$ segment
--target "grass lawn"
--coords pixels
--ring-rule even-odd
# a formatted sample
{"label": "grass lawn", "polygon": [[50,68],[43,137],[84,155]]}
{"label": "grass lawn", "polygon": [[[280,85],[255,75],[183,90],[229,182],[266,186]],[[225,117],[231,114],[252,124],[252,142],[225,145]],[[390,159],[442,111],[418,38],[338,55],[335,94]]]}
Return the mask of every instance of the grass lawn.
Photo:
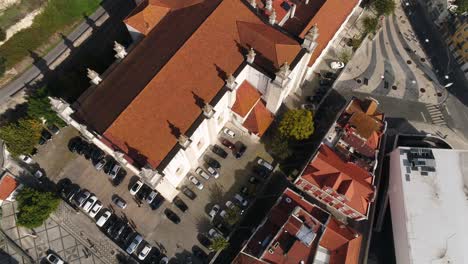
{"label": "grass lawn", "polygon": [[3,58],[5,62],[5,68],[9,69],[29,55],[31,50],[33,51],[37,49],[47,42],[54,34],[60,31],[82,19],[83,19],[84,15],[90,15],[97,9],[101,1],[102,0],[49,0],[43,12],[35,18],[32,26],[18,33],[0,47],[0,58]]}
{"label": "grass lawn", "polygon": [[39,8],[47,0],[23,0],[18,3],[5,9],[0,15],[0,28],[5,30],[19,21],[31,12]]}

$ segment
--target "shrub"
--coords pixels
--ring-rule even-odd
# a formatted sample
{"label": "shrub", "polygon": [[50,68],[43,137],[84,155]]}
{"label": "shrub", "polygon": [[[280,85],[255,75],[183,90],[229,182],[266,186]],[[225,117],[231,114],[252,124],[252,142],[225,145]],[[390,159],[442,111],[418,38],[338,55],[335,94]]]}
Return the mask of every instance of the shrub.
{"label": "shrub", "polygon": [[31,154],[35,146],[38,142],[40,138],[42,129],[42,125],[40,121],[36,119],[28,118],[23,118],[15,122],[9,123],[0,127],[0,136],[5,142],[10,153],[15,157],[21,154]]}
{"label": "shrub", "polygon": [[313,134],[314,130],[313,116],[311,111],[303,109],[294,109],[289,111],[285,113],[280,122],[279,127],[279,131],[281,136],[288,139],[291,138],[298,140],[303,140],[309,138]]}
{"label": "shrub", "polygon": [[60,202],[60,199],[54,193],[50,192],[43,192],[32,188],[26,187],[19,194],[16,199],[19,204],[18,210],[17,221],[18,225],[23,226],[29,228],[33,228],[41,226],[44,221],[48,218],[50,214],[56,210]]}

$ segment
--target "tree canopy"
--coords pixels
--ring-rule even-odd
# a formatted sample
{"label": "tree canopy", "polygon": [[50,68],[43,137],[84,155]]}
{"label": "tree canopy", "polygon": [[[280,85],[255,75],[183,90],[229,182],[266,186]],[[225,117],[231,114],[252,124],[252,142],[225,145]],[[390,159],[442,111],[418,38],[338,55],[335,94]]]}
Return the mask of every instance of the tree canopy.
{"label": "tree canopy", "polygon": [[19,203],[17,219],[18,225],[23,226],[29,228],[33,228],[41,226],[43,222],[47,219],[52,212],[56,210],[60,202],[60,199],[54,193],[50,192],[43,192],[32,188],[26,187],[19,194],[16,199]]}
{"label": "tree canopy", "polygon": [[393,0],[374,0],[374,2],[372,4],[373,7],[376,12],[377,12],[378,16],[382,15],[386,15],[387,16],[393,14],[395,10],[396,6],[395,1]]}
{"label": "tree canopy", "polygon": [[220,251],[226,249],[229,245],[229,243],[225,238],[221,237],[217,237],[215,238],[214,238],[210,247],[210,250],[215,251]]}
{"label": "tree canopy", "polygon": [[292,138],[298,140],[303,140],[309,138],[313,134],[314,130],[313,116],[311,111],[303,109],[293,109],[285,113],[280,122],[279,127],[279,131],[282,137],[287,138],[287,139]]}
{"label": "tree canopy", "polygon": [[230,225],[234,225],[240,218],[240,210],[236,205],[235,207],[229,208],[226,209],[226,214],[225,218],[226,222]]}
{"label": "tree canopy", "polygon": [[41,118],[45,119],[48,124],[55,124],[60,126],[64,126],[65,124],[62,119],[59,118],[56,113],[51,107],[50,100],[49,100],[47,91],[45,87],[39,89],[32,95],[28,97],[28,103],[27,114],[31,117],[37,119],[41,119]]}
{"label": "tree canopy", "polygon": [[457,5],[458,6],[456,10],[457,13],[462,14],[466,12],[468,12],[468,0],[456,0],[455,5]]}
{"label": "tree canopy", "polygon": [[21,154],[30,154],[41,137],[42,125],[40,121],[36,119],[28,118],[23,118],[15,122],[10,123],[0,126],[0,136],[5,142],[9,151],[13,156],[17,156]]}
{"label": "tree canopy", "polygon": [[362,25],[364,29],[364,33],[366,34],[371,33],[375,33],[377,29],[378,25],[378,18],[373,16],[365,16],[362,21]]}

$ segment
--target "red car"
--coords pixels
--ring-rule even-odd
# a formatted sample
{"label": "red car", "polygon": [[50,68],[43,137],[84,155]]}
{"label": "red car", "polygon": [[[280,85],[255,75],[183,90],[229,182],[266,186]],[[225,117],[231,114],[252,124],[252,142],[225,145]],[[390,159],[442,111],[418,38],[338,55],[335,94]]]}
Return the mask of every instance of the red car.
{"label": "red car", "polygon": [[222,138],[221,141],[222,144],[226,147],[232,150],[236,149],[235,148],[235,145],[230,141],[224,138]]}

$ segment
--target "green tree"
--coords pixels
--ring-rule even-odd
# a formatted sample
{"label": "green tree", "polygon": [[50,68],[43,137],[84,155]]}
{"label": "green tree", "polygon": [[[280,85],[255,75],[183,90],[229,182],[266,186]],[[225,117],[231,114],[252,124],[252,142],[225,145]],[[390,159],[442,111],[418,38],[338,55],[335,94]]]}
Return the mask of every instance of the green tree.
{"label": "green tree", "polygon": [[0,127],[0,136],[5,142],[9,151],[13,156],[17,156],[21,154],[30,154],[33,150],[35,146],[38,142],[40,138],[42,129],[42,125],[40,121],[36,119],[28,118],[23,118],[13,123],[9,123]]}
{"label": "green tree", "polygon": [[41,226],[44,221],[48,218],[50,214],[56,210],[60,202],[60,200],[57,195],[51,192],[43,192],[32,188],[26,187],[19,194],[16,199],[19,205],[17,219],[18,225],[23,226],[29,228],[33,228]]}
{"label": "green tree", "polygon": [[45,87],[43,87],[34,92],[34,94],[28,97],[28,103],[27,114],[31,117],[35,119],[39,119],[44,118],[48,124],[55,124],[59,126],[66,126],[63,120],[59,118],[55,111],[51,107],[50,101],[48,97],[48,93]]}
{"label": "green tree", "polygon": [[375,0],[372,5],[372,6],[379,16],[383,15],[388,16],[394,13],[396,6],[395,1],[393,0]]}
{"label": "green tree", "polygon": [[2,28],[0,28],[0,41],[4,41],[6,38],[6,33],[4,29]]}
{"label": "green tree", "polygon": [[313,116],[311,111],[303,109],[293,109],[285,113],[280,122],[279,127],[279,131],[282,137],[287,138],[287,139],[292,138],[298,140],[303,140],[309,138],[313,134],[314,130]]}
{"label": "green tree", "polygon": [[220,251],[226,249],[229,245],[229,243],[225,238],[221,237],[217,237],[215,238],[214,238],[210,247],[210,250],[215,251]]}
{"label": "green tree", "polygon": [[376,31],[378,26],[378,22],[379,22],[378,18],[373,16],[368,16],[364,17],[361,23],[364,29],[364,34],[368,34],[370,33],[374,34]]}
{"label": "green tree", "polygon": [[6,70],[6,64],[5,66],[6,61],[5,58],[1,57],[0,58],[0,77],[4,77],[3,76]]}
{"label": "green tree", "polygon": [[275,133],[272,137],[269,147],[270,150],[273,155],[277,158],[281,160],[284,160],[289,157],[292,153],[290,148],[289,147],[289,143],[288,139],[284,137],[279,133]]}
{"label": "green tree", "polygon": [[236,206],[234,206],[234,207],[226,209],[226,214],[225,218],[226,222],[230,225],[233,225],[239,221],[240,217],[240,209]]}
{"label": "green tree", "polygon": [[456,0],[455,5],[457,5],[457,7],[456,12],[460,14],[462,14],[466,12],[468,12],[468,0]]}
{"label": "green tree", "polygon": [[341,50],[338,54],[338,59],[344,63],[347,64],[350,60],[352,56],[351,51],[348,50],[348,49],[345,49]]}

